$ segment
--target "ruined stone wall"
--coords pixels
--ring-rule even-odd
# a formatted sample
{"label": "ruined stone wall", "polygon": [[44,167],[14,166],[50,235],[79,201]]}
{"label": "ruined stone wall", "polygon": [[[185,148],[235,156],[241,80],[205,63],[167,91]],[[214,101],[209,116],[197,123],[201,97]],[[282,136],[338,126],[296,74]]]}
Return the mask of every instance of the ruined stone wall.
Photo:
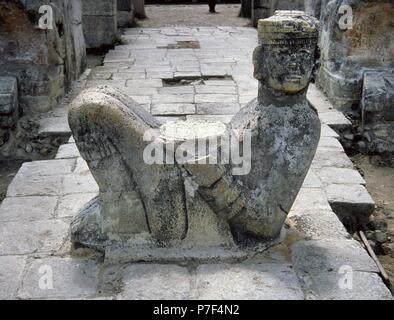
{"label": "ruined stone wall", "polygon": [[[17,77],[19,93],[19,102],[24,114],[48,111],[56,105],[57,98],[61,97],[85,68],[86,60],[86,54],[81,21],[81,0],[55,0],[51,1],[41,0],[9,0],[0,2],[0,76],[12,76]],[[38,28],[38,21],[41,16],[38,11],[40,6],[45,4],[51,4],[54,15],[54,28],[45,30]]]}
{"label": "ruined stone wall", "polygon": [[[322,9],[321,22],[322,27],[320,44],[321,52],[321,67],[319,73],[319,82],[333,104],[339,109],[345,110],[358,105],[362,97],[363,77],[366,70],[373,70],[379,68],[387,68],[394,63],[394,25],[393,21],[394,11],[394,4],[393,0],[379,1],[357,0],[335,0],[327,3]],[[353,15],[353,29],[341,30],[338,23],[342,15],[338,12],[341,5],[348,5],[352,7]]]}
{"label": "ruined stone wall", "polygon": [[[317,77],[318,86],[323,90],[334,107],[348,114],[353,120],[356,130],[348,136],[350,140],[344,142],[357,147],[360,151],[381,156],[385,164],[394,165],[394,31],[394,1],[390,0],[371,1],[365,0],[336,0],[330,1],[324,0],[321,7],[320,66]],[[343,14],[339,8],[344,5],[351,6],[353,23],[351,28],[343,28],[339,23]]]}

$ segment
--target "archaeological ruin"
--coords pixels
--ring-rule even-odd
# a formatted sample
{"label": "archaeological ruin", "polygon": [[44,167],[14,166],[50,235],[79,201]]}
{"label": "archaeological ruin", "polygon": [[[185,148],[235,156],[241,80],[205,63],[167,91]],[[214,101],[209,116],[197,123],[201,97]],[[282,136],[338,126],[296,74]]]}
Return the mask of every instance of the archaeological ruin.
{"label": "archaeological ruin", "polygon": [[0,0],[0,300],[393,300],[394,268],[394,61],[394,4],[392,0],[263,0],[217,1],[214,11],[211,3],[198,1],[124,0]]}

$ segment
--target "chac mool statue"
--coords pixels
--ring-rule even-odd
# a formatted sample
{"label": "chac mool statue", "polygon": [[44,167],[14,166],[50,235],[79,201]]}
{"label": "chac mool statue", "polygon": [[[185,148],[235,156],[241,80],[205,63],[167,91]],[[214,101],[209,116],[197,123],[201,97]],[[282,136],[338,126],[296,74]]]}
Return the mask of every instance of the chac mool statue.
{"label": "chac mool statue", "polygon": [[[278,239],[285,220],[300,189],[313,159],[320,136],[320,122],[316,112],[305,98],[313,67],[318,34],[318,21],[301,11],[277,11],[273,17],[258,21],[258,44],[253,57],[255,78],[259,80],[258,98],[251,101],[235,115],[228,126],[218,122],[174,122],[160,125],[157,120],[131,99],[115,89],[104,87],[85,90],[74,101],[69,113],[69,121],[77,145],[99,186],[100,194],[72,221],[72,242],[103,249],[111,246],[138,247],[146,251],[162,248],[185,249],[177,252],[185,257],[196,258],[196,250],[201,252],[219,248],[233,250],[253,244],[271,243]],[[206,140],[210,141],[205,154],[192,155],[186,162],[180,155],[188,153],[187,147]],[[233,159],[233,140],[237,140],[244,160],[243,168],[223,160]],[[147,160],[147,154],[167,160],[163,162]],[[146,133],[156,132],[153,146]]]}

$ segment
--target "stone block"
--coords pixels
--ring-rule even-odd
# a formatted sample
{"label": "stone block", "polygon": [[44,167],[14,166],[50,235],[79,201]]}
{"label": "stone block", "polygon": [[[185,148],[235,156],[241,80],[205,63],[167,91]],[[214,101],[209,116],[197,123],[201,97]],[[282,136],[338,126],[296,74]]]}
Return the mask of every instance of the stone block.
{"label": "stone block", "polygon": [[301,188],[293,205],[290,212],[291,215],[302,215],[302,214],[325,211],[332,211],[327,199],[326,195],[322,189],[318,188]]}
{"label": "stone block", "polygon": [[196,94],[195,97],[195,102],[198,103],[217,103],[215,102],[224,103],[238,103],[238,97],[237,95],[225,94]]}
{"label": "stone block", "polygon": [[289,218],[292,222],[292,226],[297,230],[307,239],[317,240],[326,239],[347,239],[351,238],[350,234],[347,231],[344,226],[333,211],[329,210],[311,210],[303,213],[295,212],[291,211]]}
{"label": "stone block", "polygon": [[377,273],[378,270],[374,262],[360,244],[353,240],[344,240],[333,239],[329,240],[318,240],[300,241],[293,245],[292,250],[292,260],[297,273],[304,289],[307,292],[306,299],[355,299],[359,300],[382,299],[392,299],[392,295]]}
{"label": "stone block", "polygon": [[17,255],[37,253],[53,254],[59,250],[67,237],[68,236],[69,224],[61,220],[41,220],[39,221],[29,221],[5,222],[0,224],[0,255]]}
{"label": "stone block", "polygon": [[303,183],[302,188],[322,188],[323,185],[321,181],[317,175],[311,167],[308,172]]}
{"label": "stone block", "polygon": [[60,198],[58,206],[56,208],[55,213],[56,217],[63,218],[72,217],[76,216],[79,212],[81,210],[93,199],[99,194],[97,193],[85,193],[81,194],[72,194],[66,195]]}
{"label": "stone block", "polygon": [[81,175],[88,175],[90,174],[90,170],[87,163],[82,157],[78,157],[77,160],[77,162],[74,170],[74,174]]}
{"label": "stone block", "polygon": [[25,177],[36,177],[53,176],[57,176],[64,175],[72,173],[76,164],[76,159],[59,159],[57,160],[47,160],[28,162],[24,163],[18,172],[18,175],[22,175]]}
{"label": "stone block", "polygon": [[[39,259],[34,260],[27,270],[23,280],[23,285],[17,296],[22,299],[68,299],[87,298],[96,296],[98,284],[97,275],[98,271],[95,261],[78,259],[54,257]],[[43,275],[50,277],[51,287],[44,287],[49,283],[42,280]]]}
{"label": "stone block", "polygon": [[323,167],[325,168],[321,168],[314,170],[320,178],[323,183],[328,185],[329,184],[340,184],[344,185],[349,184],[361,184],[365,185],[365,181],[357,170],[346,168]]}
{"label": "stone block", "polygon": [[342,145],[341,144],[338,140],[337,138],[331,137],[321,137],[319,141],[319,142],[318,148],[328,148],[337,151],[342,151],[343,149]]}
{"label": "stone block", "polygon": [[103,16],[85,15],[83,17],[83,27],[87,48],[94,48],[111,45],[113,44],[117,36],[117,26],[116,15],[107,14]]}
{"label": "stone block", "polygon": [[22,282],[22,277],[23,273],[26,263],[26,257],[18,256],[0,256],[0,299],[5,300],[12,300],[16,299],[17,290],[21,286]]}
{"label": "stone block", "polygon": [[159,121],[160,124],[164,124],[168,122],[186,121],[186,117],[184,116],[156,116],[155,119]]}
{"label": "stone block", "polygon": [[389,120],[394,120],[394,110],[393,112],[392,107],[394,100],[394,69],[386,71],[368,71],[364,73],[363,86],[363,91],[362,96],[361,105],[363,112],[382,113],[382,118]]}
{"label": "stone block", "polygon": [[375,203],[365,187],[361,185],[346,185],[337,184],[333,185],[328,185],[326,188],[327,197],[331,207],[345,225],[351,229],[355,229],[359,226],[366,226],[369,220],[369,216],[374,212],[375,207]]}
{"label": "stone block", "polygon": [[118,295],[117,299],[136,300],[143,300],[147,299],[160,300],[183,300],[188,299],[191,287],[191,283],[192,279],[187,268],[175,265],[145,264],[134,264],[124,269],[122,280],[122,292]]}
{"label": "stone block", "polygon": [[303,300],[304,296],[295,273],[291,265],[284,263],[239,264],[218,264],[202,265],[198,267],[196,273],[195,288],[193,292],[192,298],[204,300]]}
{"label": "stone block", "polygon": [[187,120],[196,121],[202,121],[213,122],[217,122],[217,121],[225,123],[229,123],[233,117],[233,115],[190,115],[186,116]]}
{"label": "stone block", "polygon": [[17,81],[15,77],[0,77],[0,116],[5,115],[9,115],[13,113],[18,111],[18,94]]}
{"label": "stone block", "polygon": [[168,94],[166,95],[158,95],[153,97],[152,102],[154,104],[165,104],[178,103],[187,104],[194,103],[194,95],[192,94]]}
{"label": "stone block", "polygon": [[58,201],[58,197],[54,196],[53,197],[43,196],[29,196],[27,197],[7,197],[2,203],[0,207],[0,221],[4,222],[15,221],[22,221],[26,222],[29,221],[46,220],[52,218]]}
{"label": "stone block", "polygon": [[71,131],[68,124],[67,119],[68,118],[56,117],[52,117],[48,118],[44,118],[39,121],[39,129],[38,134],[42,137],[54,136],[58,137],[59,136],[68,137],[71,135]]}
{"label": "stone block", "polygon": [[145,80],[127,80],[126,85],[128,87],[137,87],[142,89],[144,88],[148,88],[152,87],[159,88],[163,87],[163,83],[161,79],[147,79]]}
{"label": "stone block", "polygon": [[132,0],[117,0],[117,10],[120,11],[131,11],[133,8],[133,4]]}
{"label": "stone block", "polygon": [[79,150],[78,149],[75,144],[76,143],[67,143],[69,144],[64,144],[60,146],[58,151],[56,155],[56,159],[62,159],[75,158],[80,156]]}
{"label": "stone block", "polygon": [[98,2],[94,0],[83,0],[82,3],[83,15],[86,16],[114,16],[116,15],[117,5],[117,0],[102,0]]}
{"label": "stone block", "polygon": [[163,95],[170,94],[194,94],[194,87],[192,86],[168,86],[170,87],[165,87],[159,88],[159,94],[165,94]]}
{"label": "stone block", "polygon": [[351,128],[351,123],[341,112],[337,111],[330,111],[328,112],[321,112],[319,113],[319,117],[323,123],[328,125],[333,129],[339,132],[347,129]]}
{"label": "stone block", "polygon": [[63,177],[59,176],[46,176],[42,177],[38,176],[25,176],[21,174],[17,174],[9,186],[7,192],[7,197],[33,196],[55,196],[61,194],[62,182]]}
{"label": "stone block", "polygon": [[344,151],[338,151],[330,149],[324,149],[318,148],[315,155],[312,165],[314,168],[331,167],[344,168],[353,169],[354,167],[353,163],[348,157]]}
{"label": "stone block", "polygon": [[196,106],[197,110],[197,114],[202,114],[221,115],[233,115],[237,113],[240,109],[240,104],[236,103],[198,103]]}
{"label": "stone block", "polygon": [[196,94],[237,94],[237,90],[235,86],[217,86],[201,85],[197,85],[195,86]]}
{"label": "stone block", "polygon": [[152,107],[152,112],[151,110],[152,115],[178,115],[195,114],[195,110],[196,108],[194,104],[187,104],[176,103],[172,104],[154,104]]}
{"label": "stone block", "polygon": [[90,173],[87,175],[72,174],[64,177],[62,189],[62,194],[67,195],[67,194],[90,193],[98,193],[99,189],[97,184],[92,175]]}

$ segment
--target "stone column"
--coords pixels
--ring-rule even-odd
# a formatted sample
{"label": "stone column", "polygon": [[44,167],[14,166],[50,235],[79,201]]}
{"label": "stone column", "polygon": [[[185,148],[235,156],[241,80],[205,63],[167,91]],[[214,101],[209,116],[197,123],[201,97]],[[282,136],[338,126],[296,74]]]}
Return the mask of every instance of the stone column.
{"label": "stone column", "polygon": [[135,14],[134,5],[132,1],[133,0],[117,0],[117,21],[118,27],[131,27],[134,23]]}
{"label": "stone column", "polygon": [[117,0],[103,0],[99,1],[93,0],[83,0],[83,27],[87,48],[98,48],[104,46],[109,46],[114,43],[118,34],[117,29]]}

